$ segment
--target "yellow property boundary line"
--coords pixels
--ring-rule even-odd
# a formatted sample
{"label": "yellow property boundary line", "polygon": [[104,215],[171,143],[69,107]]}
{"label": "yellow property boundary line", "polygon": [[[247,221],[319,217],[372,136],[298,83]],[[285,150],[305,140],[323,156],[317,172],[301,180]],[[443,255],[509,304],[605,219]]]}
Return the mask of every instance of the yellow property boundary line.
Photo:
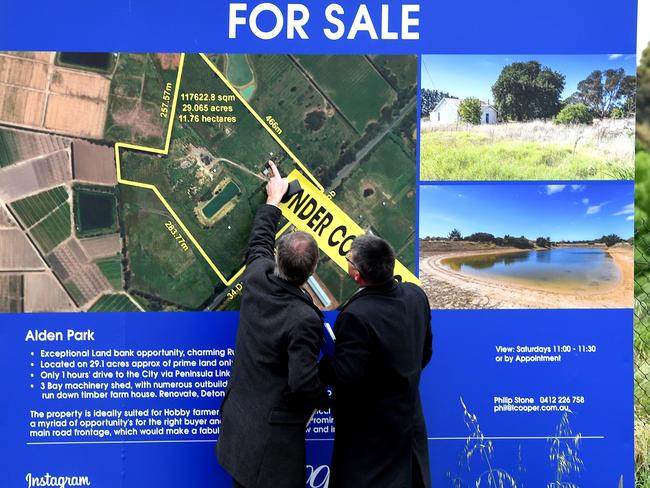
{"label": "yellow property boundary line", "polygon": [[[147,184],[122,178],[120,154],[120,149],[134,150],[161,155],[168,155],[176,111],[177,102],[186,54],[182,53],[180,59],[177,75],[164,148],[155,148],[120,142],[115,144],[116,171],[118,183],[145,189],[153,191],[184,233],[223,283],[228,286],[234,283],[244,271],[244,266],[230,278],[226,278],[205,251],[155,185]],[[317,181],[311,173],[271,128],[264,121],[238,91],[209,59],[205,54],[199,53],[204,61],[246,108],[274,139],[304,173],[312,180],[319,190],[324,191],[324,187]],[[291,226],[289,222],[278,231],[277,236],[281,235]]]}

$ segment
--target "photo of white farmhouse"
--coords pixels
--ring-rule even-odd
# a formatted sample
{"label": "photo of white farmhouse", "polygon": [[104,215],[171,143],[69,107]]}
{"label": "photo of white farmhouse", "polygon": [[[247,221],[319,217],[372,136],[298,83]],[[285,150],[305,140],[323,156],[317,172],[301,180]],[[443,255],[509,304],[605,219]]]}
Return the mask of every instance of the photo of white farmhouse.
{"label": "photo of white farmhouse", "polygon": [[[441,99],[439,103],[434,108],[430,113],[429,118],[432,123],[437,124],[454,124],[462,122],[459,115],[459,106],[462,100],[457,98],[450,98],[446,97]],[[496,124],[498,115],[497,111],[489,102],[481,101],[481,124]]]}

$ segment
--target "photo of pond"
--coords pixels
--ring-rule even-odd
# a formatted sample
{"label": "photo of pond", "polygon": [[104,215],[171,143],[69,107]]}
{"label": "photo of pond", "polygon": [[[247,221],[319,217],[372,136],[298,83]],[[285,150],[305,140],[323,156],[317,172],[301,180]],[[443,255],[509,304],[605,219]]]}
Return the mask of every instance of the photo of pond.
{"label": "photo of pond", "polygon": [[427,184],[420,187],[419,228],[419,278],[432,308],[446,309],[611,308],[629,308],[633,306],[634,276],[634,182],[623,181],[581,182],[562,184],[535,182],[529,183]]}
{"label": "photo of pond", "polygon": [[603,291],[613,288],[621,278],[620,270],[606,250],[601,248],[581,248],[577,247],[492,254],[469,255],[444,259],[440,262],[455,272],[533,287],[559,291]]}

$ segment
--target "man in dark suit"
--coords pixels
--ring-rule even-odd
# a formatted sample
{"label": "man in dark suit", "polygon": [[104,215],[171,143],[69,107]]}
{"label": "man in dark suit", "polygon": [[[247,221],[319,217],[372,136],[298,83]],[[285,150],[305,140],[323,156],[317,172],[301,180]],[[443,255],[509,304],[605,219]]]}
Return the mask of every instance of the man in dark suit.
{"label": "man in dark suit", "polygon": [[334,387],[333,412],[336,427],[329,488],[397,488],[430,487],[427,433],[420,400],[419,385],[421,372],[432,356],[431,312],[426,295],[417,285],[397,282],[393,277],[395,258],[394,251],[387,242],[373,235],[366,235],[355,238],[348,256],[348,272],[360,288],[342,308],[334,327],[336,339],[335,356],[321,361],[320,369],[323,380]]}
{"label": "man in dark suit", "polygon": [[267,203],[258,209],[251,233],[244,276],[244,286],[233,366],[227,391],[221,406],[221,424],[217,455],[220,465],[233,476],[233,486],[249,488],[304,488],[306,481],[305,428],[315,408],[328,399],[325,390],[319,379],[317,362],[322,338],[322,314],[305,291],[300,288],[315,270],[318,259],[318,246],[310,235],[298,231],[280,238],[274,254],[275,237],[281,212],[277,206],[287,190],[287,183],[271,161],[272,176],[267,185]]}

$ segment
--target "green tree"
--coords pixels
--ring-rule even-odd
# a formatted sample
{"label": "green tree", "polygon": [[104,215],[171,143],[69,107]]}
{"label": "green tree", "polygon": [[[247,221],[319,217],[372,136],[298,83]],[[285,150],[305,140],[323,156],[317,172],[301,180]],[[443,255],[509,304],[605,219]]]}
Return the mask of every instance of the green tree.
{"label": "green tree", "polygon": [[627,117],[635,111],[635,76],[627,75],[622,67],[617,69],[595,70],[585,79],[578,83],[577,91],[571,97],[571,101],[584,103],[595,116],[601,118],[610,117],[613,109],[619,107]]}
{"label": "green tree", "polygon": [[637,116],[637,121],[642,124],[650,124],[650,44],[644,51],[641,61],[637,69],[637,108],[636,112]]}
{"label": "green tree", "polygon": [[[639,184],[650,187],[650,175],[643,179],[639,179],[640,175],[640,161],[644,161],[647,166],[650,159],[647,151],[650,149],[650,44],[644,51],[641,61],[637,69],[637,105],[636,109],[637,123],[636,137],[637,141],[637,196],[639,189]],[[650,204],[642,207],[643,210],[650,213]],[[646,175],[648,171],[646,167]]]}
{"label": "green tree", "polygon": [[542,237],[538,237],[536,240],[536,245],[539,247],[545,248],[549,248],[553,245],[552,244],[550,237],[545,237],[547,238]]}
{"label": "green tree", "polygon": [[623,242],[623,239],[619,236],[615,234],[611,234],[609,235],[605,235],[601,237],[600,242],[604,243],[608,247],[610,247],[618,243]]}
{"label": "green tree", "polygon": [[503,239],[503,245],[523,249],[528,249],[533,247],[533,244],[524,236],[517,237],[511,236],[506,234]]}
{"label": "green tree", "polygon": [[476,125],[480,124],[481,120],[481,103],[479,99],[473,97],[469,97],[462,100],[459,105],[458,111],[460,120],[464,122],[469,124]]}
{"label": "green tree", "polygon": [[504,67],[492,88],[495,105],[501,118],[507,120],[524,121],[543,118],[550,118],[556,115],[561,107],[560,97],[565,85],[565,75],[543,66],[538,61],[529,61],[527,62],[516,62]]}
{"label": "green tree", "polygon": [[449,234],[448,238],[451,240],[461,240],[462,238],[462,236],[459,230],[455,228],[449,233]]}
{"label": "green tree", "polygon": [[477,232],[479,233],[474,233],[468,236],[466,236],[465,240],[467,241],[478,242],[495,242],[495,237],[493,234],[482,232]]}
{"label": "green tree", "polygon": [[625,110],[620,107],[615,107],[611,112],[610,116],[614,119],[621,119],[625,117],[626,115]]}
{"label": "green tree", "polygon": [[553,121],[557,124],[591,124],[593,121],[593,116],[588,107],[583,103],[575,103],[565,106],[558,114]]}

